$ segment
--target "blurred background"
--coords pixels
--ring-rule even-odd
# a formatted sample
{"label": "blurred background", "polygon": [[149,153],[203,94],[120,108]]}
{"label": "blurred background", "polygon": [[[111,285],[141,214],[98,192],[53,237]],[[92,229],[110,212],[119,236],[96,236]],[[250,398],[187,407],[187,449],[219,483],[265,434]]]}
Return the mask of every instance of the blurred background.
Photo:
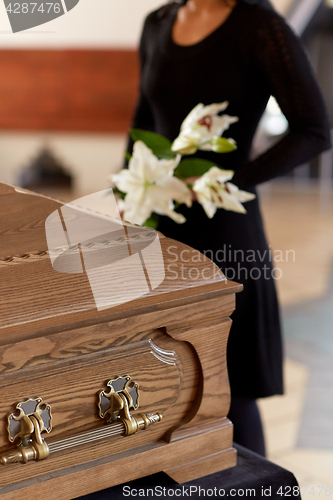
{"label": "blurred background", "polygon": [[[70,12],[46,24],[13,35],[3,2],[0,2],[0,181],[18,185],[67,201],[109,187],[108,175],[122,167],[127,133],[136,99],[139,73],[137,46],[145,14],[164,3],[159,0],[98,0],[81,0]],[[260,191],[263,213],[270,245],[283,256],[275,265],[281,270],[277,284],[282,308],[286,358],[285,366],[286,394],[260,401],[264,422],[269,458],[294,472],[300,483],[304,498],[333,495],[333,169],[332,150],[307,164],[299,167],[288,175],[261,186]],[[303,39],[326,101],[332,126],[333,117],[333,0],[274,0],[274,5]],[[253,150],[254,157],[279,139],[286,131],[288,125],[276,102],[271,98],[258,131]]]}

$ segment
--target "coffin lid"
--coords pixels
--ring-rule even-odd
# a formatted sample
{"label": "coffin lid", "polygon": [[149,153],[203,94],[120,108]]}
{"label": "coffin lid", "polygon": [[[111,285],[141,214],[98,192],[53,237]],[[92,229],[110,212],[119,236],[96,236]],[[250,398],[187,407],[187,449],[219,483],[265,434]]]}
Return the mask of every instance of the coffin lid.
{"label": "coffin lid", "polygon": [[[129,225],[124,228],[118,220],[119,232],[94,237],[92,233],[97,233],[111,219],[99,213],[80,213],[79,217],[86,217],[92,229],[87,231],[87,240],[78,242],[78,235],[70,239],[76,227],[73,223],[73,208],[55,200],[18,188],[0,183],[0,341],[6,333],[23,330],[32,332],[40,322],[45,327],[52,329],[55,322],[61,329],[73,324],[108,321],[120,316],[132,316],[141,312],[201,300],[208,294],[223,294],[232,287],[237,291],[242,287],[234,283],[228,282],[222,273],[208,258],[183,244],[170,239],[152,230]],[[48,247],[59,238],[59,248],[54,251]],[[51,225],[47,238],[45,227],[46,219]],[[124,287],[126,300],[122,300],[121,287]],[[163,275],[161,275],[161,261],[163,265]],[[116,288],[109,284],[117,283]],[[108,255],[117,255],[109,259]],[[113,237],[117,233],[120,238]],[[110,292],[113,298],[109,300]]]}

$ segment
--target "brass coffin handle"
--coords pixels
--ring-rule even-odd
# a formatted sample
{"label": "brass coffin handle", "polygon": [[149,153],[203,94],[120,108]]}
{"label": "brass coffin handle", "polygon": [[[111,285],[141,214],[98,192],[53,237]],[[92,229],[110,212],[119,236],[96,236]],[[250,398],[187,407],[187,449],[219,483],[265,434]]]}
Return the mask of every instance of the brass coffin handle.
{"label": "brass coffin handle", "polygon": [[44,403],[41,398],[29,399],[16,405],[19,415],[10,414],[7,419],[8,423],[7,427],[9,442],[17,442],[17,448],[0,455],[0,464],[5,465],[13,463],[25,463],[32,460],[38,461],[47,458],[50,454],[109,437],[120,435],[127,436],[146,429],[151,425],[162,420],[162,416],[159,412],[153,413],[142,413],[131,415],[130,410],[139,408],[139,387],[137,383],[131,380],[130,376],[126,375],[110,380],[107,384],[109,391],[99,391],[98,398],[99,417],[107,419],[108,424],[101,428],[86,432],[47,444],[41,434],[45,431],[49,433],[52,429],[52,418],[50,405]]}

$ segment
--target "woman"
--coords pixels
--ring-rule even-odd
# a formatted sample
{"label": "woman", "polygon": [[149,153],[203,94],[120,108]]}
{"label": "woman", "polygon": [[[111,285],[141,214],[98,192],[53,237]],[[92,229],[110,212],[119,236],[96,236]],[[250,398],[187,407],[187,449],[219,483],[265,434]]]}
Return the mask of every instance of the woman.
{"label": "woman", "polygon": [[[195,105],[202,101],[205,105],[229,100],[228,114],[240,118],[225,135],[235,138],[238,146],[237,151],[223,155],[199,152],[197,156],[212,160],[223,168],[236,171],[232,182],[241,188],[256,193],[255,186],[282,174],[307,161],[330,147],[329,126],[324,103],[308,61],[299,40],[266,0],[241,0],[231,4],[221,0],[186,0],[181,3],[171,3],[150,14],[146,19],[140,44],[141,70],[140,96],[132,127],[152,130],[173,140],[177,137],[182,121]],[[282,366],[282,348],[279,315],[271,257],[265,237],[258,199],[246,203],[247,215],[218,210],[213,219],[208,219],[199,203],[194,203],[192,208],[180,207],[187,220],[186,224],[180,225],[163,216],[158,229],[167,236],[183,242],[203,252],[216,262],[228,278],[243,283],[244,291],[238,295],[228,346],[228,365],[232,399],[229,416],[234,424],[234,440],[239,443],[261,454],[265,453],[262,429],[255,399],[283,393]],[[253,161],[249,160],[252,141],[256,128],[270,95],[274,95],[289,123],[289,132],[273,147]]]}

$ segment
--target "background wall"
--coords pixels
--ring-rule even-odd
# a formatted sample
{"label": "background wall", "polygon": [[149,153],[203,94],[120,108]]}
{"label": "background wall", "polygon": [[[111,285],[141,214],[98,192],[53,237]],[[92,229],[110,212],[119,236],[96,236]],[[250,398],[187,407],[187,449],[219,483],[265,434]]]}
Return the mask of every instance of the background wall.
{"label": "background wall", "polygon": [[[147,13],[163,4],[167,0],[80,0],[76,7],[64,15],[46,24],[18,33],[12,34],[4,3],[0,1],[0,181],[17,184],[19,173],[28,166],[46,144],[55,156],[74,175],[74,188],[80,195],[108,188],[107,175],[122,167],[127,132],[136,100],[139,71],[136,51],[144,19]],[[280,11],[285,10],[289,0],[275,0]]]}
{"label": "background wall", "polygon": [[74,177],[74,190],[80,193],[92,192],[108,187],[107,174],[119,169],[123,163],[126,135],[135,103],[138,78],[138,70],[136,50],[139,39],[143,21],[148,12],[161,5],[164,0],[80,0],[76,7],[64,15],[48,23],[23,32],[12,34],[4,3],[0,1],[0,71],[2,76],[0,83],[0,181],[17,184],[19,172],[27,166],[45,145],[50,148],[55,157],[67,167]]}
{"label": "background wall", "polygon": [[138,41],[141,29],[142,22],[146,14],[164,3],[163,0],[80,0],[76,7],[64,15],[48,23],[23,32],[12,34],[10,25],[5,8],[4,3],[0,1],[0,48],[102,48],[110,47],[135,48]]}

